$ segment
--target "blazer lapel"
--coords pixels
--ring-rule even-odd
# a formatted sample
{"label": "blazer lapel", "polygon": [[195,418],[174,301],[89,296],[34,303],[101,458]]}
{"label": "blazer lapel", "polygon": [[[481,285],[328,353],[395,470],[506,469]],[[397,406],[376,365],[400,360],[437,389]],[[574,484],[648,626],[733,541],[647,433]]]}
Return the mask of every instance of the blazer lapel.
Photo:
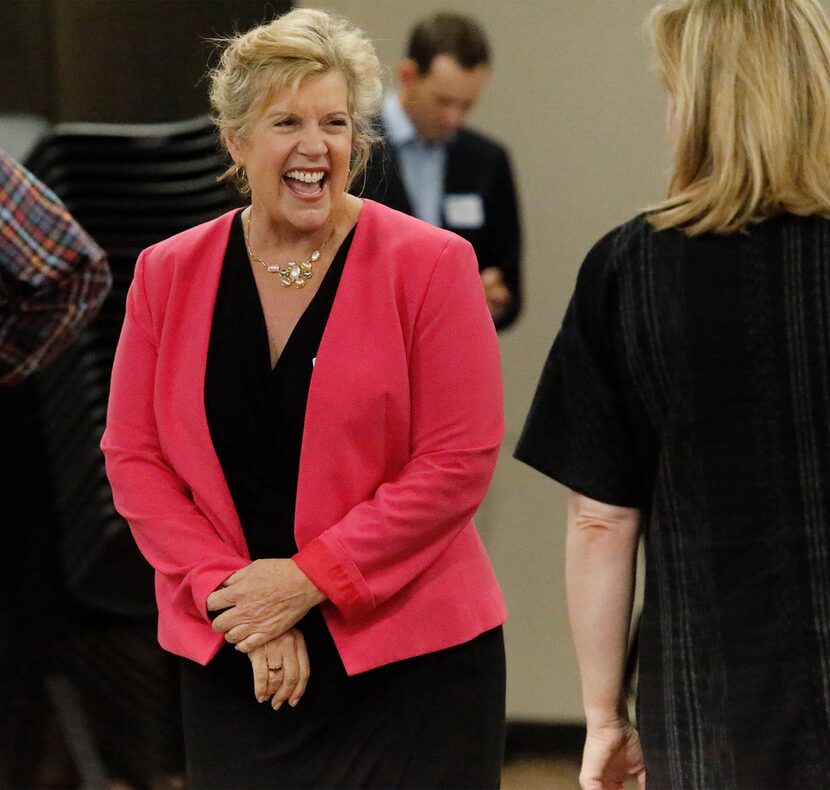
{"label": "blazer lapel", "polygon": [[194,248],[182,264],[188,267],[188,286],[184,295],[185,301],[179,308],[183,318],[179,326],[177,343],[181,344],[177,364],[191,368],[175,371],[178,393],[176,411],[171,417],[180,425],[180,441],[190,443],[191,457],[200,459],[197,465],[190,465],[191,474],[189,482],[199,506],[221,537],[247,559],[249,554],[238,515],[211,438],[206,414],[204,396],[206,366],[215,304],[231,226],[238,211],[234,210],[219,218],[210,235]]}
{"label": "blazer lapel", "polygon": [[340,508],[345,505],[336,490],[341,471],[336,465],[342,461],[342,456],[332,452],[332,443],[349,441],[344,426],[349,426],[355,411],[355,400],[363,397],[366,366],[377,368],[376,359],[363,351],[370,346],[367,337],[377,332],[375,300],[385,301],[384,287],[372,283],[376,277],[383,278],[376,268],[378,256],[373,253],[373,219],[375,204],[367,199],[364,204],[344,267],[329,317],[319,347],[310,383],[301,449],[295,516],[295,538],[300,549],[343,514]]}
{"label": "blazer lapel", "polygon": [[[463,130],[459,130],[447,145],[445,169],[444,190],[444,195],[462,194],[469,191],[469,170],[470,164],[466,160],[463,145],[459,144],[463,137]],[[442,223],[446,228],[446,218]]]}
{"label": "blazer lapel", "polygon": [[372,157],[367,170],[366,186],[364,192],[366,197],[377,201],[393,209],[412,215],[412,205],[401,176],[399,156],[395,147],[389,139],[388,132],[383,124],[379,121],[384,141],[376,145],[372,152]]}
{"label": "blazer lapel", "polygon": [[384,163],[385,167],[385,176],[387,180],[387,198],[384,202],[389,206],[409,215],[413,215],[413,207],[401,176],[399,155],[395,147],[390,143],[386,146]]}

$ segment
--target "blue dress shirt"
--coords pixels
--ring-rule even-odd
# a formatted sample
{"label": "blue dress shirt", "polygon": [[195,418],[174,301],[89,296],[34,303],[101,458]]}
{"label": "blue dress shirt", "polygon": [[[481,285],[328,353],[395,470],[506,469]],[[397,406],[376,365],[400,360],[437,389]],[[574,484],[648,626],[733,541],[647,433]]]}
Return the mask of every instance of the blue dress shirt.
{"label": "blue dress shirt", "polygon": [[391,93],[386,96],[382,109],[381,115],[390,142],[397,152],[402,178],[414,212],[417,217],[437,226],[442,226],[442,208],[446,159],[446,140],[431,142],[419,138],[415,127],[403,108],[396,93]]}

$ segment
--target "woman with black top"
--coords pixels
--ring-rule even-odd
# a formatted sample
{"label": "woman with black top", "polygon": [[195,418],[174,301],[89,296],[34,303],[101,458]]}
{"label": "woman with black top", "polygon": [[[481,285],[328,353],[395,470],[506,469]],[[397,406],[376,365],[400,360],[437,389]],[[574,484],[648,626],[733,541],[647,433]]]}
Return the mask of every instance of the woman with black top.
{"label": "woman with black top", "polygon": [[342,19],[311,9],[300,9],[229,40],[212,75],[211,99],[235,175],[253,203],[149,248],[139,257],[115,364],[104,448],[115,501],[156,573],[160,643],[182,657],[182,695],[189,780],[194,787],[498,787],[504,732],[504,602],[471,518],[483,497],[496,462],[503,428],[498,348],[471,246],[457,236],[348,193],[375,139],[371,124],[381,98],[378,61],[366,37]]}
{"label": "woman with black top", "polygon": [[[582,680],[587,729],[581,777],[582,788],[621,788],[624,777],[636,775],[649,788],[814,788],[830,786],[830,331],[830,25],[817,0],[689,0],[671,9],[657,7],[649,22],[669,98],[669,134],[677,151],[668,199],[607,235],[588,253],[562,326],[548,358],[516,456],[570,488],[566,561],[569,607]],[[646,538],[645,600],[641,618],[637,732],[628,719],[622,684],[639,532]]]}

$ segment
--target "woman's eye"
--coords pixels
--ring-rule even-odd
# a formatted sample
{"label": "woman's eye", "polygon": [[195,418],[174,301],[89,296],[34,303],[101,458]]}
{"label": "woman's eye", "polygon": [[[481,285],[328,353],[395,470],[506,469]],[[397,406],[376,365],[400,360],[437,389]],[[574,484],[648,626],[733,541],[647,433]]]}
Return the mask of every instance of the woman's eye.
{"label": "woman's eye", "polygon": [[337,118],[330,121],[331,125],[340,127],[344,127],[348,125],[347,119],[343,118]]}
{"label": "woman's eye", "polygon": [[284,119],[280,119],[273,124],[277,127],[286,127],[294,125],[294,119],[290,118],[286,118]]}

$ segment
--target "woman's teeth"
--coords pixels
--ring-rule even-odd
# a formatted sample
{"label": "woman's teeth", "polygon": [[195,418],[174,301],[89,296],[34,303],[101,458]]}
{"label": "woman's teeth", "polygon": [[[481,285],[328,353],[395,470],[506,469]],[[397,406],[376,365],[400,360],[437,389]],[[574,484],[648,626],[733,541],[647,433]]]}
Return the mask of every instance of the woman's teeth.
{"label": "woman's teeth", "polygon": [[316,183],[322,180],[326,173],[322,171],[313,171],[315,172],[293,170],[286,173],[286,177],[306,183]]}

